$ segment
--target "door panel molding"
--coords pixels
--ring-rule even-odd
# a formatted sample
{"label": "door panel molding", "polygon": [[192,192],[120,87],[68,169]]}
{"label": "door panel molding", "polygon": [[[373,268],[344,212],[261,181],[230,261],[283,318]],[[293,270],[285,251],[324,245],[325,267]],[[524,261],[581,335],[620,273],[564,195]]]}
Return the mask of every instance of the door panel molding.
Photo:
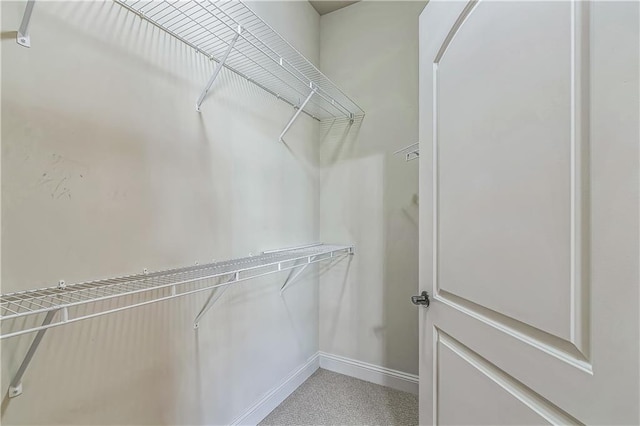
{"label": "door panel molding", "polygon": [[434,346],[433,365],[433,425],[439,424],[438,409],[438,388],[442,379],[439,373],[439,361],[441,345],[447,348],[481,373],[535,413],[552,424],[583,424],[573,417],[525,385],[442,330],[434,326],[433,331]]}
{"label": "door panel molding", "polygon": [[574,344],[551,334],[538,329],[527,324],[482,306],[444,290],[440,290],[434,299],[464,314],[539,350],[558,359],[563,361],[584,372],[593,375],[593,368],[590,362]]}
{"label": "door panel molding", "polygon": [[465,6],[438,50],[433,62],[432,184],[433,228],[433,290],[434,298],[513,337],[533,346],[586,372],[593,374],[590,359],[590,284],[589,269],[590,249],[589,208],[590,198],[589,173],[589,62],[589,3],[571,1],[570,24],[571,68],[569,77],[571,94],[570,107],[570,126],[568,130],[570,145],[570,168],[567,172],[570,183],[570,239],[570,273],[568,285],[570,290],[570,317],[566,319],[569,327],[569,338],[554,335],[535,326],[527,324],[512,316],[501,313],[482,304],[441,288],[439,277],[440,242],[439,227],[439,197],[438,109],[440,93],[438,84],[439,66],[457,34],[480,4],[482,0],[471,0]]}
{"label": "door panel molding", "polygon": [[571,341],[588,360],[590,356],[590,307],[590,248],[589,243],[591,235],[589,225],[590,221],[589,148],[590,85],[589,72],[589,2],[575,1],[571,1],[571,162],[572,167],[571,174],[571,296]]}

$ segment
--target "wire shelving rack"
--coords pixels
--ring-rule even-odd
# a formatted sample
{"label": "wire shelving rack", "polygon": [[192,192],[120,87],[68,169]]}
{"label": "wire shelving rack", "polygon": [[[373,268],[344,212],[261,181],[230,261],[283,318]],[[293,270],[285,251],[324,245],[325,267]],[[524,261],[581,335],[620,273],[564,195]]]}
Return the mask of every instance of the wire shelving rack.
{"label": "wire shelving rack", "polygon": [[[294,113],[279,137],[280,142],[302,112],[319,121],[345,119],[352,125],[355,119],[363,117],[364,111],[306,58],[240,0],[113,0],[118,4],[218,63],[196,102],[196,107],[198,111],[222,68],[226,68],[294,107]],[[24,14],[16,38],[17,43],[27,48],[32,45],[29,31],[31,18],[36,0],[27,0]]]}
{"label": "wire shelving rack", "polygon": [[[353,253],[353,246],[319,244],[264,253],[259,255],[219,262],[163,271],[133,275],[68,285],[61,282],[59,286],[5,294],[0,296],[0,321],[5,322],[10,320],[54,312],[63,311],[57,320],[45,324],[35,325],[28,321],[21,321],[15,325],[14,329],[8,332],[2,327],[0,335],[0,339],[7,338],[131,308],[202,291],[230,285],[234,283],[334,258],[341,255]],[[111,308],[109,304],[97,304],[115,298],[127,299],[117,307]],[[211,280],[220,277],[228,278],[226,282],[219,283]],[[145,293],[147,297],[143,299],[126,297]],[[84,309],[87,304],[96,304],[94,309]],[[72,311],[71,308],[83,308]]]}
{"label": "wire shelving rack", "polygon": [[186,1],[164,1],[114,0],[119,4],[227,68],[274,95],[318,120],[333,119],[342,117],[351,118],[364,115],[364,111],[307,59],[241,1],[216,1],[208,0]]}
{"label": "wire shelving rack", "polygon": [[67,285],[61,280],[57,286],[0,295],[0,340],[33,332],[38,332],[11,384],[9,395],[13,397],[22,394],[21,379],[45,332],[50,328],[100,316],[208,290],[213,290],[194,321],[194,328],[198,328],[200,319],[215,303],[226,288],[235,283],[284,271],[291,271],[280,291],[293,282],[307,266],[324,261],[338,261],[355,252],[353,246],[316,243],[298,247],[264,252],[259,255],[200,265],[106,279]]}

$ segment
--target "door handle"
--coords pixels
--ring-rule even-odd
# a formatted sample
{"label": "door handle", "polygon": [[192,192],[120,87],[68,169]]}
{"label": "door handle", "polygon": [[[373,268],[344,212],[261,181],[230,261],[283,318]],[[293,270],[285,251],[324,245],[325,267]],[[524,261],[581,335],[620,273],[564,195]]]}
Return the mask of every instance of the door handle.
{"label": "door handle", "polygon": [[415,305],[422,305],[426,307],[430,306],[430,300],[429,295],[426,291],[422,291],[421,295],[413,296],[411,298],[411,302]]}

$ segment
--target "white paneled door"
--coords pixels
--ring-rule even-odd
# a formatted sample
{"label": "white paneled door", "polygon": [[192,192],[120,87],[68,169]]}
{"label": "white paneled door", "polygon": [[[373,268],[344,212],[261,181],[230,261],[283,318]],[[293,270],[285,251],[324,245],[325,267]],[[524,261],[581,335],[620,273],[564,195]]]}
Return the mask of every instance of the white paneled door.
{"label": "white paneled door", "polygon": [[638,110],[639,2],[501,1],[430,1],[420,19],[420,287],[431,294],[431,307],[420,308],[420,424],[638,424],[639,418],[639,127]]}

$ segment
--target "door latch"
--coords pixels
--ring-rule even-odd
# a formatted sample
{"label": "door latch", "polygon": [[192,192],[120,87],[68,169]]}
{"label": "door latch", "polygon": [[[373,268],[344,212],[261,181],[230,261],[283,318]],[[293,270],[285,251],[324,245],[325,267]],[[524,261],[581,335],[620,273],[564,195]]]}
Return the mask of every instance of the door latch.
{"label": "door latch", "polygon": [[422,291],[421,295],[413,296],[411,298],[411,302],[415,305],[422,305],[426,307],[430,306],[430,300],[429,295],[427,291]]}

